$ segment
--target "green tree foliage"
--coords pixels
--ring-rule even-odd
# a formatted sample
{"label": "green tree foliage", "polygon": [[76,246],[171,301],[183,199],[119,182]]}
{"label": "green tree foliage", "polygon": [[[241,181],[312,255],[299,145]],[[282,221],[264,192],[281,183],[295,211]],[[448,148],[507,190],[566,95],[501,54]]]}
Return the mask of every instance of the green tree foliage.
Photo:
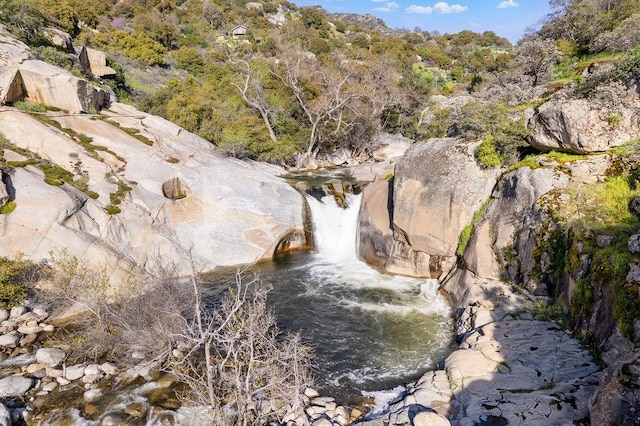
{"label": "green tree foliage", "polygon": [[48,44],[46,38],[42,35],[42,31],[46,24],[46,19],[43,13],[37,8],[37,0],[5,0],[0,3],[0,19],[13,33],[17,37],[32,47],[44,44]]}
{"label": "green tree foliage", "polygon": [[164,64],[165,48],[159,43],[142,33],[134,33],[130,34],[124,31],[115,31],[107,34],[99,33],[93,38],[97,46],[109,48],[116,50],[131,58],[149,66]]}

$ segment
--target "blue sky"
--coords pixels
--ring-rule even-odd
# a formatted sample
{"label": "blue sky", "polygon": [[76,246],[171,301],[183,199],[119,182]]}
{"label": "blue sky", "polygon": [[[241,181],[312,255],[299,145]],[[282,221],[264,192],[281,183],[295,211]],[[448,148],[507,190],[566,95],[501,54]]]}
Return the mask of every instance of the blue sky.
{"label": "blue sky", "polygon": [[299,6],[320,5],[330,12],[368,13],[383,19],[388,26],[394,28],[404,28],[412,30],[416,27],[429,31],[437,30],[443,33],[454,33],[466,29],[480,33],[487,30],[491,30],[515,43],[520,39],[527,27],[534,26],[550,11],[547,0],[453,0],[449,1],[427,0],[292,0]]}

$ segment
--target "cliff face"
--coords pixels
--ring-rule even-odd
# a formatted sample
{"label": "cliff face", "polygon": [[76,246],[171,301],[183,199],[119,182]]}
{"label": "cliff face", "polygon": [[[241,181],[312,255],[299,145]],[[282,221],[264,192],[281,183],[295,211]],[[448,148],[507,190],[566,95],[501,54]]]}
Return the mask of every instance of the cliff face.
{"label": "cliff face", "polygon": [[[428,373],[410,389],[407,397],[392,407],[391,424],[402,424],[412,404],[423,404],[456,421],[486,422],[493,418],[513,424],[579,422],[589,417],[594,425],[635,424],[640,403],[639,381],[640,339],[640,199],[638,195],[640,98],[636,82],[609,84],[591,89],[590,93],[563,89],[529,114],[530,146],[545,151],[561,151],[583,155],[537,154],[498,176],[466,165],[474,161],[473,146],[459,141],[432,139],[413,145],[397,165],[394,179],[375,183],[366,190],[360,224],[369,231],[363,251],[364,258],[378,266],[398,263],[394,247],[403,243],[405,264],[412,260],[433,273],[434,256],[448,256],[453,267],[441,276],[441,286],[458,310],[456,332],[460,348],[444,361],[444,370]],[[603,374],[579,343],[551,322],[530,321],[535,319],[560,323],[592,348],[604,367]],[[557,371],[544,373],[539,363],[579,366],[564,383]],[[557,404],[557,411],[547,412],[518,399],[518,393]],[[465,224],[472,229],[465,249],[455,259],[453,251]],[[456,150],[455,156],[442,156],[438,146]],[[538,372],[533,383],[526,372],[530,369]],[[415,272],[416,267],[394,272]]]}
{"label": "cliff face", "polygon": [[[273,255],[277,248],[296,246],[303,238],[303,198],[277,175],[283,171],[278,168],[255,163],[236,161],[217,154],[211,144],[167,121],[119,103],[104,104],[105,93],[90,82],[34,59],[26,47],[6,34],[0,34],[0,59],[4,76],[0,90],[4,106],[0,106],[0,132],[4,135],[3,187],[17,207],[11,213],[0,215],[0,256],[13,256],[21,253],[36,260],[48,258],[51,251],[66,250],[68,254],[90,262],[104,265],[112,275],[113,283],[122,283],[132,274],[155,274],[159,266],[175,265],[180,273],[191,273],[192,264],[198,270],[210,270],[220,265],[247,264]],[[13,103],[25,99],[54,109],[32,113],[12,107]]]}

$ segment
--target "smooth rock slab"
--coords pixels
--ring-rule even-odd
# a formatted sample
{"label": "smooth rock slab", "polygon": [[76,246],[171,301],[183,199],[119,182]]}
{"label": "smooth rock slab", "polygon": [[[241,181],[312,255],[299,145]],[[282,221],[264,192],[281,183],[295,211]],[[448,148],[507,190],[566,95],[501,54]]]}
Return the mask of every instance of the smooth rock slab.
{"label": "smooth rock slab", "polygon": [[13,397],[20,397],[24,395],[33,385],[33,379],[25,377],[21,375],[13,375],[0,379],[0,398]]}

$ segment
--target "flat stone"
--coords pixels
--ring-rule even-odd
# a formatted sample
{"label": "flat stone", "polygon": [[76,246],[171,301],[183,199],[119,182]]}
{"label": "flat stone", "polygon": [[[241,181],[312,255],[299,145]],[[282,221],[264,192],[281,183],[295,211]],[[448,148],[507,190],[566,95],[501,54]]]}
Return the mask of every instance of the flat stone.
{"label": "flat stone", "polygon": [[106,374],[109,375],[113,375],[117,373],[118,369],[115,364],[107,362],[100,365],[100,369]]}
{"label": "flat stone", "polygon": [[0,403],[0,426],[12,426],[13,422],[12,420],[11,413],[7,407],[3,404]]}
{"label": "flat stone", "polygon": [[0,336],[0,346],[7,347],[16,347],[20,339],[20,337],[17,333],[13,332],[11,332],[11,333]]}
{"label": "flat stone", "polygon": [[77,364],[72,366],[66,367],[64,377],[72,381],[77,380],[83,377],[85,373],[85,366],[81,364]]}
{"label": "flat stone", "polygon": [[64,377],[61,376],[56,378],[56,381],[59,385],[64,386],[68,385],[72,382]]}
{"label": "flat stone", "polygon": [[320,396],[318,392],[314,389],[310,388],[306,388],[304,391],[304,395],[311,399],[316,398]]}
{"label": "flat stone", "polygon": [[50,392],[57,388],[59,385],[57,382],[53,381],[51,382],[50,382],[43,384],[41,388],[43,391]]}
{"label": "flat stone", "polygon": [[16,318],[15,317],[15,321],[18,323],[27,323],[31,321],[35,321],[36,323],[39,321],[39,317],[35,314],[32,312],[27,312]]}
{"label": "flat stone", "polygon": [[35,363],[27,366],[26,371],[28,374],[32,374],[37,371],[44,369],[46,368],[41,364],[39,363]]}
{"label": "flat stone", "polygon": [[48,376],[52,378],[64,377],[64,371],[63,369],[55,368],[46,368],[47,376]]}
{"label": "flat stone", "polygon": [[62,363],[66,355],[64,351],[58,348],[40,348],[36,353],[36,358],[38,362],[48,367],[55,367]]}
{"label": "flat stone", "polygon": [[83,400],[88,403],[92,402],[102,397],[102,390],[98,388],[94,388],[96,389],[91,389],[84,392],[83,396]]}
{"label": "flat stone", "polygon": [[95,382],[99,380],[102,376],[101,374],[93,374],[87,375],[85,369],[85,375],[83,376],[81,381],[86,384],[90,384]]}
{"label": "flat stone", "polygon": [[0,367],[19,367],[29,365],[37,362],[35,355],[30,353],[25,353],[27,354],[23,354],[10,358],[6,359],[0,363]]}
{"label": "flat stone", "polygon": [[323,418],[324,419],[319,419],[313,422],[312,425],[315,426],[333,426],[332,422],[330,420]]}
{"label": "flat stone", "polygon": [[38,334],[27,334],[20,339],[20,346],[27,346],[31,345],[37,341],[38,339]]}
{"label": "flat stone", "polygon": [[138,418],[143,416],[147,410],[145,405],[141,403],[134,403],[126,406],[124,412],[128,415],[135,418]]}
{"label": "flat stone", "polygon": [[10,315],[8,310],[4,309],[0,309],[0,322],[4,321],[8,319]]}
{"label": "flat stone", "polygon": [[100,365],[96,364],[91,364],[87,365],[84,371],[85,373],[85,375],[97,375],[101,374],[101,369]]}
{"label": "flat stone", "polygon": [[451,424],[448,419],[435,413],[431,412],[421,412],[416,414],[413,420],[413,426],[450,426]]}
{"label": "flat stone", "polygon": [[24,395],[33,385],[33,381],[31,378],[25,377],[21,375],[13,375],[0,379],[0,398],[15,397],[20,397]]}
{"label": "flat stone", "polygon": [[35,325],[21,325],[23,326],[19,326],[17,331],[22,334],[36,334],[42,331],[43,330],[41,326]]}
{"label": "flat stone", "polygon": [[10,318],[14,319],[19,317],[27,312],[27,308],[23,306],[17,306],[12,308],[11,309],[10,314]]}

